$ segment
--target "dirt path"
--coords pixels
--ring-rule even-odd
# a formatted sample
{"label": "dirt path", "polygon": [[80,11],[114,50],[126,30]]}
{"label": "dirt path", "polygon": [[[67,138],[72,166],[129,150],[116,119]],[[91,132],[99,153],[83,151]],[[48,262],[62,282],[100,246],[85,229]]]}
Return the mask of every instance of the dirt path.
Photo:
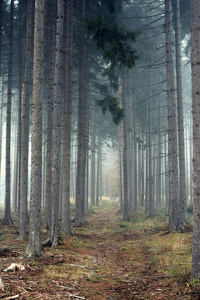
{"label": "dirt path", "polygon": [[89,299],[93,300],[106,299],[114,300],[143,299],[189,299],[188,296],[181,295],[174,287],[172,280],[159,270],[156,270],[151,250],[145,242],[145,232],[129,230],[120,221],[119,214],[114,210],[102,210],[88,216],[86,224],[83,228],[75,229],[75,236],[68,242],[63,244],[56,249],[46,249],[46,255],[41,259],[34,261],[26,261],[17,255],[23,252],[25,245],[16,241],[7,241],[7,248],[13,250],[5,257],[1,256],[1,269],[8,267],[11,262],[22,262],[26,267],[25,271],[18,271],[10,273],[1,272],[1,276],[6,285],[6,290],[0,295],[19,295],[19,299]]}
{"label": "dirt path", "polygon": [[[128,230],[122,226],[119,220],[119,215],[114,211],[102,211],[89,217],[89,225],[85,226],[84,230],[91,230],[90,234],[86,235],[82,234],[79,235],[79,239],[84,240],[93,246],[93,250],[88,250],[86,254],[91,255],[91,260],[95,260],[95,267],[99,269],[102,268],[101,272],[99,272],[99,284],[93,285],[89,285],[90,293],[87,299],[171,299],[178,296],[170,292],[170,283],[166,280],[166,276],[157,272],[154,268],[150,251],[144,242],[144,237],[143,233]],[[98,298],[96,294],[100,289],[101,293]]]}

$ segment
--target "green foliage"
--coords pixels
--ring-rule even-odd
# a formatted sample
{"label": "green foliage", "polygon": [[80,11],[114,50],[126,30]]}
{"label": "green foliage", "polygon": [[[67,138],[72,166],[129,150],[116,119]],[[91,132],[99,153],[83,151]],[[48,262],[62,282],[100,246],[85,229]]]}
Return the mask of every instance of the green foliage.
{"label": "green foliage", "polygon": [[94,282],[92,283],[97,283],[101,281],[101,278],[97,275],[96,274],[91,277],[87,277],[87,281]]}
{"label": "green foliage", "polygon": [[100,13],[95,20],[86,20],[84,27],[87,33],[92,34],[93,39],[96,43],[98,49],[102,51],[103,58],[107,63],[111,65],[111,70],[118,68],[122,69],[122,68],[126,67],[130,69],[134,67],[136,59],[139,59],[135,52],[128,43],[134,42],[138,34],[134,32],[128,31],[123,27],[116,23],[112,24],[108,24]]}
{"label": "green foliage", "polygon": [[187,208],[187,213],[189,214],[193,214],[193,206],[191,205],[190,204]]}
{"label": "green foliage", "polygon": [[[91,35],[101,53],[102,53],[103,59],[107,65],[105,69],[104,76],[108,76],[110,80],[110,86],[116,90],[117,86],[117,78],[115,73],[116,69],[119,70],[126,68],[130,69],[135,66],[135,62],[138,57],[135,50],[133,50],[129,43],[134,42],[138,33],[128,31],[122,26],[117,23],[116,20],[113,22],[105,21],[104,15],[100,14],[93,20],[85,20],[84,27],[86,32]],[[119,124],[123,116],[123,109],[120,108],[118,100],[116,98],[109,94],[106,86],[106,91],[103,92],[104,95],[104,99],[98,101],[98,105],[101,107],[104,114],[108,111],[111,113],[114,124]],[[107,3],[109,11],[112,15],[116,8],[116,3],[112,1],[108,1]]]}
{"label": "green foliage", "polygon": [[135,51],[128,45],[118,40],[116,40],[112,45],[112,47],[108,50],[104,52],[103,56],[104,60],[111,63],[111,70],[116,67],[118,67],[121,69],[124,67],[126,67],[130,69],[134,67],[135,65],[135,60],[139,57],[135,55]]}
{"label": "green foliage", "polygon": [[[104,76],[108,76],[110,80],[110,86],[116,90],[117,86],[117,78],[115,72],[121,70],[125,68],[131,69],[135,66],[135,62],[138,58],[135,50],[131,47],[130,43],[135,41],[138,33],[129,31],[118,23],[116,19],[110,18],[113,20],[105,20],[105,18],[101,13],[93,20],[85,20],[84,27],[85,31],[90,35],[91,35],[102,55],[103,59],[107,65],[105,68]],[[111,95],[107,92],[103,92],[105,96],[103,100],[98,101],[98,105],[101,107],[104,114],[108,111],[111,113],[114,124],[119,124],[123,116],[123,111],[120,107],[117,99]],[[112,14],[117,8],[117,1],[108,1],[107,3],[109,12]]]}
{"label": "green foliage", "polygon": [[88,210],[88,214],[94,214],[95,212],[93,207],[89,207]]}
{"label": "green foliage", "polygon": [[106,68],[102,74],[103,77],[107,77],[109,80],[109,82],[111,89],[115,91],[115,92],[117,91],[119,86],[118,81],[118,77],[114,74],[115,73],[111,71],[110,68]]}
{"label": "green foliage", "polygon": [[123,109],[120,108],[118,100],[114,97],[110,95],[106,95],[104,99],[97,102],[97,104],[101,107],[104,114],[108,111],[111,113],[113,121],[115,124],[119,124],[119,123],[123,117]]}

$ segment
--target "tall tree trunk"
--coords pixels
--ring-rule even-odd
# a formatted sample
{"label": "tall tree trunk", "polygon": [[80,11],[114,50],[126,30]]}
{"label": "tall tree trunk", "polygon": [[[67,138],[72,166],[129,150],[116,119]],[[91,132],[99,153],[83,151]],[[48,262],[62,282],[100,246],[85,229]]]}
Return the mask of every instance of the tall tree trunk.
{"label": "tall tree trunk", "polygon": [[[42,151],[42,163],[43,161],[42,170],[42,191],[41,206],[43,210],[45,207],[45,197],[46,181],[45,183],[46,175],[46,158],[47,154],[46,147],[46,135],[43,134],[43,139],[42,146],[43,144]],[[45,111],[43,115],[43,133],[47,131],[47,118],[46,107],[42,110],[46,110]]]}
{"label": "tall tree trunk", "polygon": [[185,159],[186,167],[185,171],[186,181],[186,199],[188,199],[189,191],[189,128],[188,124],[185,123],[185,129],[184,129],[186,141],[185,142]]}
{"label": "tall tree trunk", "polygon": [[52,156],[51,181],[51,213],[50,236],[50,240],[54,248],[59,244],[58,237],[58,224],[59,206],[60,184],[60,171],[61,149],[61,114],[61,109],[62,99],[61,101],[62,93],[62,82],[61,78],[62,74],[62,53],[63,31],[64,5],[63,0],[57,0],[57,13],[56,36],[55,59],[55,77],[54,90],[53,113],[53,121],[52,144]]}
{"label": "tall tree trunk", "polygon": [[103,166],[102,159],[103,155],[102,150],[102,139],[101,142],[100,148],[99,159],[100,162],[98,163],[100,164],[99,169],[100,167],[99,176],[99,201],[102,202],[102,193],[103,187],[102,187],[103,171]]}
{"label": "tall tree trunk", "polygon": [[63,125],[64,129],[63,136],[63,192],[62,197],[63,195],[62,202],[62,232],[63,236],[71,236],[70,215],[70,180],[71,152],[71,126],[72,104],[72,78],[73,58],[72,60],[73,54],[73,2],[67,1],[66,5],[67,7],[67,21],[66,44],[66,51],[67,55],[66,58],[66,77],[65,96],[64,117],[64,121]]}
{"label": "tall tree trunk", "polygon": [[[1,105],[0,122],[0,177],[1,179],[2,160],[2,135],[3,129],[2,131],[3,123],[3,111],[4,95],[3,91],[4,89],[3,84],[2,67],[2,26],[3,8],[3,0],[0,0],[0,73],[1,91]],[[0,197],[1,195],[1,187],[0,189]],[[0,186],[1,184],[1,180],[0,181]]]}
{"label": "tall tree trunk", "polygon": [[20,198],[20,183],[19,185],[20,179],[20,169],[21,163],[20,165],[21,153],[21,116],[22,96],[22,34],[21,36],[22,29],[21,2],[19,2],[18,9],[18,52],[19,50],[18,57],[18,80],[19,78],[18,87],[19,94],[18,103],[18,113],[17,128],[18,126],[17,133],[17,139],[16,146],[17,152],[16,150],[14,162],[15,164],[14,168],[13,185],[13,198],[12,196],[13,209],[16,213],[17,212],[18,206],[18,201]]}
{"label": "tall tree trunk", "polygon": [[19,238],[23,240],[26,238],[26,224],[27,202],[28,178],[28,169],[29,135],[29,109],[30,87],[30,68],[31,62],[32,28],[32,9],[33,9],[31,0],[28,1],[27,16],[27,24],[26,43],[26,47],[25,70],[25,74],[23,88],[23,101],[22,108],[21,141],[21,155],[20,164],[21,162],[20,171],[20,187],[19,208],[20,206],[19,215]]}
{"label": "tall tree trunk", "polygon": [[10,208],[11,202],[11,163],[10,159],[11,137],[11,112],[12,90],[12,75],[13,61],[12,63],[13,57],[13,37],[14,23],[13,25],[14,19],[14,0],[11,0],[10,7],[10,23],[9,44],[9,59],[8,74],[8,78],[7,99],[7,111],[6,132],[6,157],[5,184],[6,188],[5,195],[5,206],[4,217],[2,223],[4,225],[9,225],[13,224],[13,221],[11,217],[11,206]]}
{"label": "tall tree trunk", "polygon": [[134,165],[134,155],[135,153],[133,151],[134,146],[133,144],[135,139],[134,138],[134,125],[135,119],[133,116],[134,112],[133,107],[133,100],[130,101],[129,112],[129,136],[128,140],[129,154],[129,162],[128,169],[129,177],[128,175],[129,183],[129,196],[128,194],[129,200],[129,207],[131,208],[133,207],[134,197],[133,192],[134,190],[133,185],[133,181],[134,177],[133,174],[135,174],[135,171],[133,167]]}
{"label": "tall tree trunk", "polygon": [[89,205],[89,151],[87,151],[86,160],[86,176],[85,191],[85,211],[86,215],[88,213]]}
{"label": "tall tree trunk", "polygon": [[134,97],[134,110],[133,115],[134,113],[133,122],[133,178],[134,182],[133,193],[134,193],[133,200],[133,209],[136,214],[138,210],[138,192],[137,188],[138,188],[137,184],[138,180],[138,174],[137,169],[138,171],[137,160],[137,131],[136,114],[136,97]]}
{"label": "tall tree trunk", "polygon": [[71,169],[70,174],[70,197],[74,198],[73,199],[74,201],[75,197],[75,177],[76,179],[75,172],[75,163],[76,159],[75,150],[76,145],[74,144],[75,136],[72,132],[71,147],[71,154],[72,154],[71,158],[71,162],[70,169]]}
{"label": "tall tree trunk", "polygon": [[199,184],[200,172],[200,157],[199,153],[200,145],[200,138],[199,140],[200,132],[199,128],[200,105],[200,87],[199,83],[200,73],[200,63],[199,65],[200,57],[200,36],[199,32],[200,24],[200,0],[191,0],[191,47],[192,79],[192,101],[193,123],[193,215],[194,219],[193,232],[192,262],[192,278],[199,280],[200,276],[200,212],[200,188]]}
{"label": "tall tree trunk", "polygon": [[152,145],[151,122],[151,71],[149,68],[148,77],[149,94],[148,101],[148,137],[149,159],[149,197],[149,209],[148,214],[151,218],[153,213],[154,208],[153,189],[153,185],[152,160]]}
{"label": "tall tree trunk", "polygon": [[56,0],[52,0],[51,3],[51,19],[48,27],[49,33],[51,37],[50,42],[49,60],[48,83],[48,92],[47,123],[47,127],[46,154],[47,152],[46,159],[46,182],[45,187],[46,185],[45,198],[45,223],[46,229],[50,229],[50,225],[51,195],[51,179],[52,157],[52,128],[53,108],[54,86],[55,61],[54,57],[55,49],[55,45],[56,31],[55,33],[56,26],[55,28],[56,20]]}
{"label": "tall tree trunk", "polygon": [[18,148],[17,155],[17,161],[16,168],[17,166],[16,172],[17,182],[17,192],[14,199],[14,210],[16,211],[19,206],[20,200],[20,188],[21,174],[20,170],[21,166],[21,132],[22,118],[21,120],[22,112],[22,87],[23,83],[22,64],[22,33],[21,35],[22,29],[22,3],[21,5],[19,0],[19,8],[18,12],[19,16],[19,22],[18,20],[19,26],[18,37],[19,57],[19,91],[18,110],[18,127],[17,146],[17,150]]}
{"label": "tall tree trunk", "polygon": [[86,198],[87,190],[88,189],[86,177],[86,170],[88,162],[89,152],[89,123],[90,119],[89,98],[89,94],[90,84],[88,78],[90,70],[91,60],[89,59],[91,55],[90,49],[89,46],[89,41],[85,36],[85,53],[84,64],[85,62],[83,77],[83,82],[84,90],[83,88],[84,104],[84,123],[83,121],[84,128],[84,132],[85,136],[84,141],[84,167],[83,171],[84,171],[83,177],[84,179],[83,186],[84,200],[82,203],[82,219],[84,223],[84,221],[85,213],[88,206],[88,198]]}
{"label": "tall tree trunk", "polygon": [[[157,210],[160,211],[161,209],[161,171],[162,173],[161,169],[162,161],[161,155],[162,157],[161,148],[161,141],[162,143],[161,134],[162,129],[161,126],[161,97],[159,93],[159,108],[158,125],[158,131],[157,144],[158,142],[157,149],[157,169],[156,174],[157,172],[156,181],[156,202]],[[159,87],[160,89],[160,85],[159,83]],[[160,75],[159,78],[160,80]]]}
{"label": "tall tree trunk", "polygon": [[18,151],[16,151],[17,147],[17,143],[18,135],[16,128],[15,131],[15,136],[12,148],[13,156],[13,172],[12,189],[12,206],[14,211],[17,212],[17,192],[18,174],[17,169],[18,171]]}
{"label": "tall tree trunk", "polygon": [[119,194],[120,208],[121,212],[123,209],[123,174],[122,157],[122,128],[121,123],[118,127],[118,152],[119,168]]}
{"label": "tall tree trunk", "polygon": [[180,225],[186,223],[187,223],[187,209],[186,186],[185,163],[185,151],[184,134],[184,130],[183,107],[182,84],[182,73],[181,52],[181,48],[180,25],[180,0],[176,0],[175,3],[176,7],[175,12],[175,26],[176,48],[176,68],[177,90],[177,97],[178,119],[178,131],[179,153],[179,172],[180,176],[179,181],[179,192],[180,200],[179,198],[180,214]]}
{"label": "tall tree trunk", "polygon": [[[146,170],[145,174],[146,179],[145,196],[145,213],[148,214],[149,212],[149,149],[148,142],[149,142],[148,138],[148,134],[146,131],[146,152],[145,150],[146,154]],[[148,121],[148,116],[147,119]],[[147,132],[147,127],[146,130]],[[147,112],[148,114],[148,111]]]}
{"label": "tall tree trunk", "polygon": [[[86,215],[88,213],[89,203],[89,132],[90,128],[89,123],[90,119],[89,114],[88,112],[87,128],[87,134],[86,138],[87,138],[86,152],[87,150],[86,155],[86,174],[85,191],[85,211]],[[89,112],[89,107],[88,110]]]}
{"label": "tall tree trunk", "polygon": [[[85,52],[85,36],[81,24],[80,25],[80,38],[79,61],[79,80],[78,103],[78,144],[77,161],[76,184],[76,213],[75,218],[76,226],[79,227],[84,223],[84,213],[83,209],[85,206],[85,180],[86,158],[86,130],[85,109],[87,109],[87,104],[84,98],[83,86],[84,80],[83,76],[84,72],[83,67],[83,60]],[[85,0],[82,0],[82,14],[81,16],[83,20],[85,17]]]}
{"label": "tall tree trunk", "polygon": [[93,100],[92,109],[92,126],[91,131],[92,129],[91,138],[91,206],[92,206],[96,205],[95,196],[95,179],[96,175],[95,170],[95,161],[96,143],[96,130],[95,126],[96,126],[94,122],[95,120],[95,109],[94,102]]}
{"label": "tall tree trunk", "polygon": [[137,150],[138,156],[138,189],[137,187],[138,191],[138,209],[141,209],[141,205],[142,201],[141,203],[142,195],[142,174],[141,159],[141,144],[142,143],[138,142]]}
{"label": "tall tree trunk", "polygon": [[177,146],[176,113],[175,96],[174,77],[174,72],[172,50],[171,23],[171,0],[165,0],[165,24],[166,46],[166,54],[167,76],[167,90],[168,112],[168,137],[169,169],[169,231],[179,231],[179,223],[178,200],[178,173],[177,150]]}
{"label": "tall tree trunk", "polygon": [[41,240],[41,191],[42,169],[42,96],[43,74],[43,37],[44,15],[44,0],[36,0],[35,5],[35,12],[34,35],[34,59],[33,63],[34,67],[33,74],[33,89],[32,112],[32,141],[31,164],[31,183],[30,206],[30,213],[29,234],[29,238],[27,248],[25,254],[28,258],[32,258],[43,255]]}
{"label": "tall tree trunk", "polygon": [[141,206],[142,208],[144,207],[144,203],[145,187],[145,178],[144,165],[145,167],[144,160],[145,156],[144,154],[145,150],[144,143],[144,135],[142,132],[142,144],[141,148],[142,146],[141,151],[142,153],[141,154],[142,158],[141,156],[142,161],[141,170],[141,193],[142,191],[141,198]]}
{"label": "tall tree trunk", "polygon": [[127,115],[128,111],[127,108],[127,104],[125,90],[125,75],[124,72],[121,76],[121,84],[120,82],[121,88],[121,93],[123,108],[124,113],[123,124],[122,131],[123,129],[123,155],[122,153],[123,161],[123,201],[123,220],[125,221],[129,221],[129,212],[128,193],[128,150],[128,136],[127,131],[128,133],[127,119]]}
{"label": "tall tree trunk", "polygon": [[153,202],[152,209],[152,213],[154,213],[155,209],[155,201],[156,195],[155,191],[156,177],[156,162],[155,155],[156,157],[155,148],[155,134],[153,137],[153,143],[152,148],[153,146],[152,152],[153,150],[152,157],[152,188],[153,186],[152,190]]}
{"label": "tall tree trunk", "polygon": [[[2,170],[2,145],[3,129],[3,115],[4,99],[4,92],[3,81],[3,77],[2,80],[2,89],[1,102],[1,106],[0,121],[0,187],[2,183],[1,179],[2,177],[1,178]],[[1,187],[0,189],[0,198],[1,196]]]}
{"label": "tall tree trunk", "polygon": [[192,157],[193,153],[192,132],[192,116],[190,116],[190,126],[189,135],[190,155],[190,161],[189,165],[190,165],[189,171],[190,185],[190,205],[192,205],[193,201],[193,190],[192,175]]}
{"label": "tall tree trunk", "polygon": [[98,136],[97,152],[97,180],[96,187],[97,185],[96,190],[96,205],[99,205],[100,201],[100,176],[101,160],[101,136]]}
{"label": "tall tree trunk", "polygon": [[169,162],[168,153],[169,149],[168,151],[168,146],[167,135],[165,141],[165,142],[164,146],[165,145],[164,149],[165,157],[164,167],[165,179],[164,181],[165,185],[164,192],[166,208],[169,210]]}

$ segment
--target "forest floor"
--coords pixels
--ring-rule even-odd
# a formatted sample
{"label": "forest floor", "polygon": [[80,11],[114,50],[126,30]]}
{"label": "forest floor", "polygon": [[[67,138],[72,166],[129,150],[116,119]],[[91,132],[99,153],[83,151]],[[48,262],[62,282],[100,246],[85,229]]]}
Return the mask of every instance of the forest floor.
{"label": "forest floor", "polygon": [[[0,299],[92,299],[96,300],[103,299],[118,300],[139,299],[200,299],[199,287],[194,282],[190,282],[191,254],[191,246],[192,236],[190,232],[182,233],[167,233],[167,225],[165,218],[159,217],[150,220],[141,215],[133,216],[132,222],[123,222],[118,211],[112,205],[104,203],[104,207],[97,208],[87,216],[85,225],[81,228],[73,228],[74,236],[68,241],[63,243],[57,248],[45,248],[45,254],[42,258],[34,260],[25,260],[22,255],[27,244],[17,240],[17,227],[1,227],[0,246],[0,261],[1,277],[5,285],[4,291],[0,292]],[[4,271],[12,263],[22,264],[26,269],[9,272]],[[46,233],[44,229],[42,233],[45,237]]]}

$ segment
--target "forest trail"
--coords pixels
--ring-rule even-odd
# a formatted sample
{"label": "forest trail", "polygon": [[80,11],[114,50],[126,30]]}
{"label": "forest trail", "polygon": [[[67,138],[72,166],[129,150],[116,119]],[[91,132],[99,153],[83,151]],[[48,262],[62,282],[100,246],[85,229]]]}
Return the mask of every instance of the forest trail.
{"label": "forest trail", "polygon": [[25,247],[25,243],[7,238],[6,243],[1,244],[1,250],[3,246],[9,249],[8,255],[3,255],[0,250],[1,270],[5,269],[13,262],[20,262],[24,264],[26,268],[24,271],[7,272],[1,272],[1,276],[6,286],[6,290],[0,294],[0,298],[4,296],[19,295],[18,299],[75,299],[108,300],[149,299],[153,300],[160,299],[200,299],[194,297],[190,298],[185,292],[185,284],[181,284],[174,281],[174,279],[164,273],[161,265],[159,269],[156,263],[156,255],[148,244],[148,236],[155,238],[163,233],[147,230],[135,230],[129,227],[128,223],[122,222],[118,211],[111,207],[106,209],[98,209],[87,217],[85,226],[80,228],[72,228],[76,235],[69,241],[64,243],[55,249],[45,248],[45,256],[34,261],[27,261],[23,258],[19,257]]}

